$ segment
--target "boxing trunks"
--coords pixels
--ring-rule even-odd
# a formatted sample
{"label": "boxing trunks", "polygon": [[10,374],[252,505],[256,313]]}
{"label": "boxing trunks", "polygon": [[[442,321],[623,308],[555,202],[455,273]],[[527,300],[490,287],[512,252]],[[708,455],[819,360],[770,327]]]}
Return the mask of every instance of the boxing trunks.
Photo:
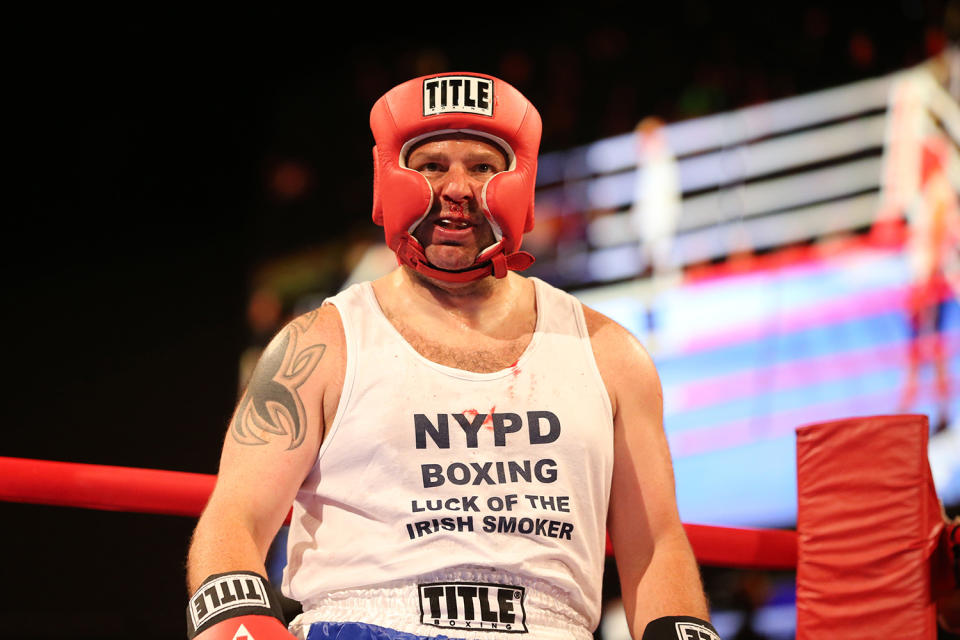
{"label": "boxing trunks", "polygon": [[345,623],[325,623],[312,625],[306,640],[457,640],[443,636],[420,636],[365,623],[349,622]]}

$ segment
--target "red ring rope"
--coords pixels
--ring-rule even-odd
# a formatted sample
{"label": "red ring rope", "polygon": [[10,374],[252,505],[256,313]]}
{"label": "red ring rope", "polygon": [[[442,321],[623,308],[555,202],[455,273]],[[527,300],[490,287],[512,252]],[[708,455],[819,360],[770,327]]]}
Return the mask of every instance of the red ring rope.
{"label": "red ring rope", "polygon": [[[205,474],[5,457],[0,457],[0,500],[14,502],[105,510],[188,516],[196,517],[201,513],[215,484],[215,476]],[[697,559],[702,564],[740,568],[773,569],[795,569],[797,565],[797,533],[787,530],[747,529],[683,524]]]}
{"label": "red ring rope", "polygon": [[15,502],[106,510],[188,516],[198,516],[204,508],[215,483],[215,476],[193,473],[5,457],[0,457],[0,500]]}

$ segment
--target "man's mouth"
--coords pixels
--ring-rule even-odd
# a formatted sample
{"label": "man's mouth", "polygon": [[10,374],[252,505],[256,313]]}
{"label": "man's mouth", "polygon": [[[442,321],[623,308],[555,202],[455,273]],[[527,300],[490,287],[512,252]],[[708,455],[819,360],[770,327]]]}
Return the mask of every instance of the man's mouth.
{"label": "man's mouth", "polygon": [[441,218],[436,221],[437,226],[447,229],[454,230],[462,230],[472,226],[468,220],[462,219]]}

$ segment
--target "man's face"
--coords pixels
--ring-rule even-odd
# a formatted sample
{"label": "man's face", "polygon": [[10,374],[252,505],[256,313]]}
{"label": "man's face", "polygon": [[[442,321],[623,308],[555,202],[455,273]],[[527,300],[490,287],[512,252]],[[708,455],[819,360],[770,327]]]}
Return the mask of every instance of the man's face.
{"label": "man's face", "polygon": [[416,146],[407,158],[407,166],[425,176],[433,189],[434,199],[431,211],[412,234],[420,243],[430,263],[439,268],[450,270],[464,269],[473,265],[479,253],[496,242],[493,231],[480,206],[480,195],[484,185],[492,176],[506,169],[506,157],[496,145],[478,138],[461,136],[438,136]]}

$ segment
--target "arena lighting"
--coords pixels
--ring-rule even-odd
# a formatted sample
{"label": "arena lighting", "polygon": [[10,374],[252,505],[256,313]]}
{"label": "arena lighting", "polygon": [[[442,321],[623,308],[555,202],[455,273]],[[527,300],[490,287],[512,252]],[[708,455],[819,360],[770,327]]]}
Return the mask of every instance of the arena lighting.
{"label": "arena lighting", "polygon": [[[734,184],[691,197],[683,200],[683,211],[679,221],[679,229],[701,226],[690,219],[698,217],[697,207],[704,208],[708,218],[713,220],[723,219],[723,209],[718,209],[718,196],[735,192],[736,197],[743,202],[734,208],[737,215],[749,215],[796,206],[860,191],[864,189],[877,187],[882,164],[878,156],[841,164],[833,167],[799,173],[785,177],[745,184]],[[586,201],[582,203],[584,209],[605,209],[626,207],[632,203],[635,190],[633,174],[621,174],[613,176],[606,176],[590,182],[585,193]],[[740,158],[748,156],[750,151],[745,149]]]}
{"label": "arena lighting", "polygon": [[[883,144],[885,116],[876,115],[735,148],[726,149],[680,160],[678,164],[682,192],[689,192],[715,187],[719,189],[728,188],[756,177],[792,169],[802,170],[804,166],[880,148]],[[541,190],[537,201],[542,203],[561,200],[581,209],[622,207],[629,205],[634,197],[639,170],[612,174]]]}
{"label": "arena lighting", "polygon": [[[719,148],[741,145],[751,140],[827,122],[886,107],[890,84],[898,77],[892,75],[745,108],[735,111],[670,124],[665,127],[668,140],[675,154],[681,156]],[[582,147],[541,155],[539,162],[538,183],[542,185],[634,168],[637,164],[635,135],[628,133],[598,141]]]}
{"label": "arena lighting", "polygon": [[[749,247],[770,247],[831,233],[856,230],[873,224],[876,213],[866,209],[879,201],[859,196],[882,189],[885,159],[881,155],[891,134],[888,108],[892,90],[923,92],[930,127],[960,139],[960,110],[943,89],[925,83],[915,68],[885,77],[697,119],[667,125],[664,130],[676,156],[681,192],[686,193],[674,232],[676,236],[675,256],[687,256],[677,263],[712,258]],[[562,152],[541,155],[537,202],[540,219],[558,215],[582,216],[591,247],[559,258],[562,273],[585,272],[593,282],[629,277],[647,261],[639,249],[626,246],[638,241],[638,223],[629,215],[642,179],[643,166],[637,167],[637,138],[633,132]],[[715,238],[694,232],[702,229],[715,229]],[[851,210],[827,202],[841,200],[850,204]],[[769,222],[755,222],[748,219],[773,216]]]}
{"label": "arena lighting", "polygon": [[[768,229],[774,233],[764,247],[816,236],[803,234],[809,231],[832,232],[857,228],[871,222],[876,211],[865,212],[863,207],[869,203],[876,205],[876,193],[863,196],[862,192],[877,189],[881,162],[879,158],[868,158],[863,160],[741,187],[735,190],[712,192],[684,200],[683,213],[678,223],[678,237],[675,242],[681,242],[682,234],[698,230],[708,234],[716,233],[718,226],[733,224]],[[627,211],[596,218],[587,225],[587,236],[593,247],[604,248],[639,241]],[[765,215],[763,219],[791,221],[793,233],[776,234],[776,226],[748,219],[776,209],[793,209],[785,213]],[[809,202],[837,200],[833,202],[803,206]],[[808,215],[813,217],[808,221],[801,220]],[[850,211],[846,210],[847,205],[854,208]]]}
{"label": "arena lighting", "polygon": [[865,227],[873,222],[879,200],[875,192],[851,198],[742,221],[732,221],[707,229],[698,229],[688,233],[681,233],[674,239],[676,255],[682,256],[682,263],[687,264],[721,257],[741,248],[744,241],[750,246],[759,249],[777,247],[784,243],[804,241],[829,234]]}
{"label": "arena lighting", "polygon": [[683,231],[730,220],[735,217],[747,217],[773,211],[784,210],[847,196],[876,188],[878,184],[877,177],[881,168],[881,160],[877,158],[867,158],[845,164],[747,185],[728,192],[710,192],[684,201],[684,211],[678,225],[678,230]]}
{"label": "arena lighting", "polygon": [[747,180],[758,176],[796,168],[873,149],[878,149],[882,146],[885,127],[885,116],[877,115],[755,143],[741,147],[706,154],[680,161],[681,189],[686,192]]}

